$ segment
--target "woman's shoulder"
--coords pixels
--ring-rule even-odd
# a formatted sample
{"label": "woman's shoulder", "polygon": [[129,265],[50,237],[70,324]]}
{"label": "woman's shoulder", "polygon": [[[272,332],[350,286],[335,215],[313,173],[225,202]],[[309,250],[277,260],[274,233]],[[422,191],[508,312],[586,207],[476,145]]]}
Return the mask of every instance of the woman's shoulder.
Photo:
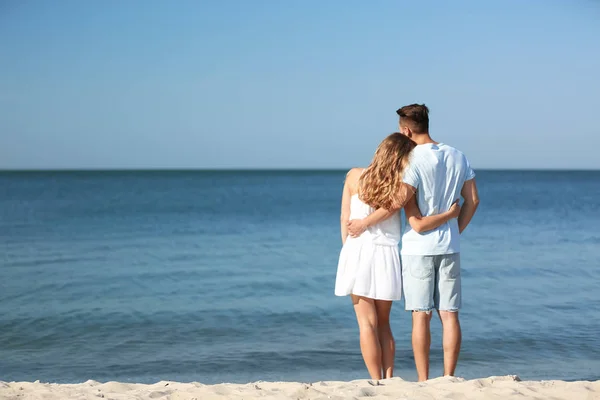
{"label": "woman's shoulder", "polygon": [[352,168],[347,172],[346,177],[348,179],[349,179],[353,178],[358,179],[365,169],[366,168],[358,167],[354,167],[356,168]]}
{"label": "woman's shoulder", "polygon": [[352,168],[347,172],[346,177],[346,184],[350,186],[351,190],[353,193],[357,191],[359,179],[364,170],[364,168]]}

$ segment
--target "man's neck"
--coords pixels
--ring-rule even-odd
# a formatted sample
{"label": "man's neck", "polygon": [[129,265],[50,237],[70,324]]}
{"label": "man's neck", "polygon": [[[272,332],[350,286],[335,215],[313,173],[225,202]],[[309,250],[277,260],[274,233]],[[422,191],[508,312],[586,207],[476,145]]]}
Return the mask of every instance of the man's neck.
{"label": "man's neck", "polygon": [[418,145],[433,143],[434,144],[439,144],[430,137],[429,133],[423,133],[421,134],[413,134],[411,138]]}

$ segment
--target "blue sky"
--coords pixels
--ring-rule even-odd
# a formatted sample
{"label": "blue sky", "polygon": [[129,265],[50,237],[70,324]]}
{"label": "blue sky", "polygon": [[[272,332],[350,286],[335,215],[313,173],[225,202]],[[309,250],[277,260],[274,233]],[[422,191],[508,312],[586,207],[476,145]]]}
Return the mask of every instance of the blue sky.
{"label": "blue sky", "polygon": [[406,104],[423,101],[430,107],[432,137],[465,151],[475,168],[600,168],[600,123],[600,2],[594,0],[400,1],[271,0],[167,1],[6,0],[0,3],[0,168],[343,168],[367,164],[380,140],[397,128],[396,108]]}

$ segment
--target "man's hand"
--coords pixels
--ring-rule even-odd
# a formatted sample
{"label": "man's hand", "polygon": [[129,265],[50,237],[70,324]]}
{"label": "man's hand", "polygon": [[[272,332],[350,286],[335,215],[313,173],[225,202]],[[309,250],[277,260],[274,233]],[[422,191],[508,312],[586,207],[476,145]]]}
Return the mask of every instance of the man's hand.
{"label": "man's hand", "polygon": [[363,219],[356,219],[354,220],[350,220],[347,224],[348,232],[351,237],[357,237],[359,236],[366,231],[368,227],[366,223],[365,223]]}

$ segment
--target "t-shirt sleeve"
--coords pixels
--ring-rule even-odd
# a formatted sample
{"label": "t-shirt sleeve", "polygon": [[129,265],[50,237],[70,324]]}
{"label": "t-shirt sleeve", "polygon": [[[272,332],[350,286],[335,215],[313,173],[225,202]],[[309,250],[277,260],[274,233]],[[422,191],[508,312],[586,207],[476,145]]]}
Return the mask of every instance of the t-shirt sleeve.
{"label": "t-shirt sleeve", "polygon": [[403,182],[414,187],[416,189],[420,188],[419,187],[419,179],[417,171],[417,169],[414,162],[410,162],[408,166],[406,168],[403,175]]}
{"label": "t-shirt sleeve", "polygon": [[476,175],[469,162],[468,159],[467,160],[465,156],[465,161],[467,169],[466,177],[465,181],[471,180],[475,178]]}

